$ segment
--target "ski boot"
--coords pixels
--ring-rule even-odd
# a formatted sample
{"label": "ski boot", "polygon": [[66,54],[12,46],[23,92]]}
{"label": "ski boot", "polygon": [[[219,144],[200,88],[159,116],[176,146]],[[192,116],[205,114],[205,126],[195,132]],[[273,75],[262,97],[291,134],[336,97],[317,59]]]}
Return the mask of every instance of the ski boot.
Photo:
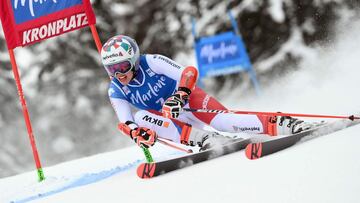
{"label": "ski boot", "polygon": [[184,144],[192,146],[196,146],[196,145],[200,147],[199,151],[203,151],[217,146],[221,146],[227,143],[231,142],[232,138],[226,137],[216,132],[213,132],[202,130],[192,127],[189,135],[187,140],[181,140],[182,144]]}
{"label": "ski boot", "polygon": [[315,125],[311,123],[305,122],[302,120],[288,116],[272,116],[274,117],[270,117],[269,121],[268,130],[268,134],[272,136],[281,135],[290,135],[302,132],[303,131],[307,130],[315,126]]}

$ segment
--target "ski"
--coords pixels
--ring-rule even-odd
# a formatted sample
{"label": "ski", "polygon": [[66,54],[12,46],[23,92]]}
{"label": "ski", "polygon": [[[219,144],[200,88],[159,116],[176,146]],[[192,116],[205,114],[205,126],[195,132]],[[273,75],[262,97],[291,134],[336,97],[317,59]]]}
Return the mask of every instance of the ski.
{"label": "ski", "polygon": [[302,138],[307,137],[311,138],[321,136],[335,132],[354,125],[359,124],[359,121],[340,120],[330,123],[325,124],[293,135],[281,137],[266,141],[262,142],[256,142],[248,144],[245,150],[246,157],[251,160],[258,159],[267,155],[269,155],[292,146],[299,142]]}
{"label": "ski", "polygon": [[137,169],[137,176],[143,179],[146,179],[158,176],[175,170],[180,169],[202,162],[232,153],[239,151],[243,149],[250,143],[250,139],[242,139],[240,138],[228,144],[218,147],[216,147],[200,152],[184,156],[159,162],[145,163],[140,164]]}

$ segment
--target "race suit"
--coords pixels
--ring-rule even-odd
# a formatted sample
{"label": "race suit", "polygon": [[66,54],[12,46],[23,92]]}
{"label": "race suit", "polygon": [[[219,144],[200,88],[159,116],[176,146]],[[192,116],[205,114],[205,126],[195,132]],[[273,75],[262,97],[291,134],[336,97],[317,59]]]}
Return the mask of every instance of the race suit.
{"label": "race suit", "polygon": [[[205,126],[209,126],[218,131],[227,132],[231,132],[266,133],[266,122],[263,117],[254,115],[226,114],[203,113],[181,112],[177,119],[169,119],[161,116],[161,112],[162,106],[165,100],[177,91],[180,79],[183,71],[185,67],[166,57],[161,55],[155,55],[148,54],[140,56],[140,61],[139,68],[135,76],[128,85],[124,86],[114,76],[108,90],[110,100],[120,122],[123,123],[131,121],[142,127],[146,127],[155,131],[159,137],[167,139],[179,143],[188,136],[192,127],[203,129]],[[197,109],[201,108],[206,109],[210,109],[227,110],[224,106],[215,99],[196,86],[190,95],[188,102],[184,107]],[[139,110],[134,115],[132,114],[131,105]]]}

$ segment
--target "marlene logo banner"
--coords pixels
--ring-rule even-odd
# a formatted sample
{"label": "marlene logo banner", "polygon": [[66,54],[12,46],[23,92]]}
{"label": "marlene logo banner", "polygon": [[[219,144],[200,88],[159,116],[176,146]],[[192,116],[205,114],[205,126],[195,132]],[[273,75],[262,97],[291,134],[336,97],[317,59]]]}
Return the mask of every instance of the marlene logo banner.
{"label": "marlene logo banner", "polygon": [[226,32],[221,34],[209,37],[205,37],[201,38],[196,42],[195,47],[198,64],[200,75],[200,77],[216,76],[221,75],[233,73],[245,70],[250,70],[252,66],[247,54],[245,47],[240,37],[236,35],[232,32]]}
{"label": "marlene logo banner", "polygon": [[10,50],[18,46],[25,46],[52,37],[81,28],[86,26],[95,24],[96,20],[89,0],[0,0],[0,15],[7,43]]}
{"label": "marlene logo banner", "polygon": [[237,57],[238,53],[238,48],[236,42],[232,41],[228,40],[230,41],[223,41],[212,44],[208,44],[203,46],[200,51],[200,55],[201,59],[204,59],[204,62],[208,64],[218,61],[224,60]]}

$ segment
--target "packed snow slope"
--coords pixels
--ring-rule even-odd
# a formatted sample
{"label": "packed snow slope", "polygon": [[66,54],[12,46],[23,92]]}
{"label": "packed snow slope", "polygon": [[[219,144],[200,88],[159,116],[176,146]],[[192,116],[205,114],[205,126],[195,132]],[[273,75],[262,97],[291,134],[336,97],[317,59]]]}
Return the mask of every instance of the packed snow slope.
{"label": "packed snow slope", "polygon": [[[247,160],[243,152],[236,153],[180,170],[149,180],[139,179],[136,175],[136,166],[144,160],[141,150],[133,147],[44,168],[46,180],[38,184],[35,171],[0,180],[0,202],[163,202],[265,202],[269,203],[290,202],[360,202],[360,164],[359,160],[360,126],[356,126],[308,141],[259,160]],[[289,74],[285,79],[274,78],[273,84],[263,88],[263,95],[259,97],[240,97],[235,90],[227,93],[225,103],[232,108],[305,113],[349,115],[360,112],[360,99],[358,79],[360,74],[359,63],[360,49],[357,42],[360,41],[360,25],[355,22],[349,30],[345,25],[339,32],[338,40],[329,47],[317,50],[313,55],[302,62],[300,71]],[[168,157],[181,155],[181,153],[158,144],[152,150],[153,155],[157,161]]]}
{"label": "packed snow slope", "polygon": [[[360,202],[358,191],[360,187],[360,162],[358,161],[360,137],[360,126],[355,126],[330,135],[311,140],[275,154],[253,161],[245,158],[244,152],[240,152],[173,172],[150,180],[139,179],[136,175],[136,166],[140,161],[142,155],[140,150],[134,147],[66,163],[45,169],[47,180],[41,183],[36,182],[36,176],[33,172],[0,180],[1,202],[25,202],[33,200],[39,202],[177,202],[278,202]],[[158,147],[152,151],[171,152],[162,147]],[[161,156],[158,152],[154,156]]]}

